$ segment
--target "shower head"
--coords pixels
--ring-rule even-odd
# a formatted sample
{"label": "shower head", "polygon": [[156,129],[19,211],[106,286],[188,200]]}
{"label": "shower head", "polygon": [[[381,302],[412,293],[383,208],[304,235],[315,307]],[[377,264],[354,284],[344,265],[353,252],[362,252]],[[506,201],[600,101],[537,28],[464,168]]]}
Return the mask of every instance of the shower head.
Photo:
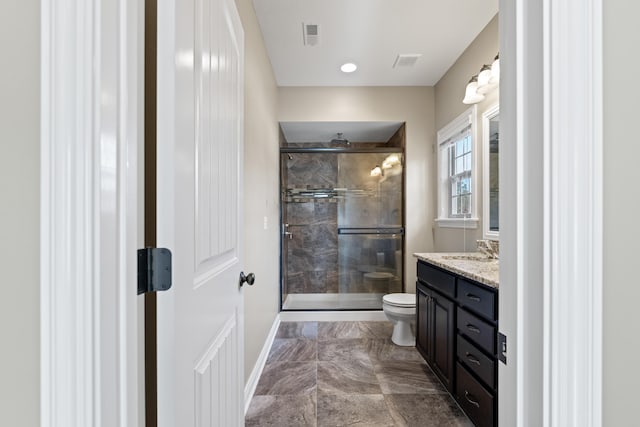
{"label": "shower head", "polygon": [[338,136],[330,141],[332,143],[339,143],[349,145],[350,143],[348,140],[343,137],[343,133],[339,132],[336,135]]}
{"label": "shower head", "polygon": [[293,158],[291,154],[289,153],[287,153],[288,160],[293,160]]}

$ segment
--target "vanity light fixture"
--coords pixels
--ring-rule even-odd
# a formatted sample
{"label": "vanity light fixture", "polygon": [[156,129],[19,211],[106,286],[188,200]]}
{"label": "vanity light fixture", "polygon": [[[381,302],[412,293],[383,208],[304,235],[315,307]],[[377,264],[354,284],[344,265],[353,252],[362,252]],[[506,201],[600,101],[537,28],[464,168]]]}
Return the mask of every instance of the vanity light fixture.
{"label": "vanity light fixture", "polygon": [[490,66],[486,64],[484,65],[483,65],[478,75],[478,85],[479,89],[481,89],[490,83],[489,82],[489,81],[492,75],[491,70],[491,66]]}
{"label": "vanity light fixture", "polygon": [[492,73],[491,66],[487,65],[483,65],[482,69],[478,76],[478,87],[477,92],[481,94],[485,94],[489,92],[495,88],[498,83],[491,83]]}
{"label": "vanity light fixture", "polygon": [[390,155],[386,157],[382,164],[382,168],[385,169],[389,169],[396,165],[400,164],[400,160],[397,154],[390,154]]}
{"label": "vanity light fixture", "polygon": [[475,104],[485,99],[484,95],[496,88],[499,84],[500,71],[499,54],[497,54],[492,64],[490,65],[483,65],[481,69],[477,75],[473,76],[467,85],[465,91],[465,96],[462,102],[465,104]]}
{"label": "vanity light fixture", "polygon": [[500,67],[499,54],[497,54],[493,62],[491,67],[491,71],[492,75],[489,81],[490,84],[497,84],[499,83],[500,75]]}
{"label": "vanity light fixture", "polygon": [[353,63],[344,63],[340,68],[342,72],[346,73],[350,73],[354,72],[357,68],[357,65]]}
{"label": "vanity light fixture", "polygon": [[485,98],[484,95],[477,92],[478,86],[478,76],[474,75],[469,82],[466,87],[465,96],[462,102],[465,104],[473,104],[477,103],[481,101]]}

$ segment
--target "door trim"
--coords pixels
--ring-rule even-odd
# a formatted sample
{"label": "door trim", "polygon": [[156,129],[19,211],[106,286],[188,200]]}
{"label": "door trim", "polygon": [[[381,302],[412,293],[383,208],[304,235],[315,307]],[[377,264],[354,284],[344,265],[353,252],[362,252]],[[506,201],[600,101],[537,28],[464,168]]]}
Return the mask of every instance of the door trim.
{"label": "door trim", "polygon": [[510,207],[501,211],[501,250],[500,330],[508,336],[507,366],[500,364],[500,425],[577,425],[598,426],[602,425],[602,328],[603,246],[602,151],[603,147],[602,80],[602,0],[579,0],[535,2],[500,0],[501,63],[501,134],[507,142],[501,156],[501,208]]}
{"label": "door trim", "polygon": [[41,171],[40,332],[41,426],[134,425],[138,424],[137,371],[137,302],[136,298],[137,180],[138,120],[139,106],[138,93],[139,3],[120,0],[116,2],[63,0],[54,2],[46,0],[41,3]]}
{"label": "door trim", "polygon": [[600,426],[602,420],[603,226],[603,52],[602,0],[571,0],[557,1],[545,0],[544,35],[550,46],[544,57],[545,95],[545,175],[547,190],[545,194],[545,302],[544,306],[545,354],[545,425],[567,425]]}

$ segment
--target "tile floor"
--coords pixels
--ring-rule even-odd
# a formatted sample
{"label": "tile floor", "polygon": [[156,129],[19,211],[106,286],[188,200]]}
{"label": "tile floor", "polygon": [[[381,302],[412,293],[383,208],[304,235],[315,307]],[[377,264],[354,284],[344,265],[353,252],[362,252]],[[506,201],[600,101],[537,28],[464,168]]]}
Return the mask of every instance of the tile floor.
{"label": "tile floor", "polygon": [[278,331],[245,419],[246,426],[369,426],[471,426],[471,424],[431,371],[415,348],[395,346],[390,340],[392,325],[388,322],[282,322]]}

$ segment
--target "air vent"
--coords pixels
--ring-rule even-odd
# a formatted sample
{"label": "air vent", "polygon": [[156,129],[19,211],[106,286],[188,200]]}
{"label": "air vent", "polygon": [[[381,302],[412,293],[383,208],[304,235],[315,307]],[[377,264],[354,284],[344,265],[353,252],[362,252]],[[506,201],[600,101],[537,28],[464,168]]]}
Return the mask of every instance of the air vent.
{"label": "air vent", "polygon": [[393,68],[406,67],[410,67],[414,66],[417,61],[422,55],[420,54],[399,54],[396,59],[393,65]]}
{"label": "air vent", "polygon": [[315,24],[303,24],[303,41],[305,46],[314,46],[318,44],[319,38],[319,26]]}

